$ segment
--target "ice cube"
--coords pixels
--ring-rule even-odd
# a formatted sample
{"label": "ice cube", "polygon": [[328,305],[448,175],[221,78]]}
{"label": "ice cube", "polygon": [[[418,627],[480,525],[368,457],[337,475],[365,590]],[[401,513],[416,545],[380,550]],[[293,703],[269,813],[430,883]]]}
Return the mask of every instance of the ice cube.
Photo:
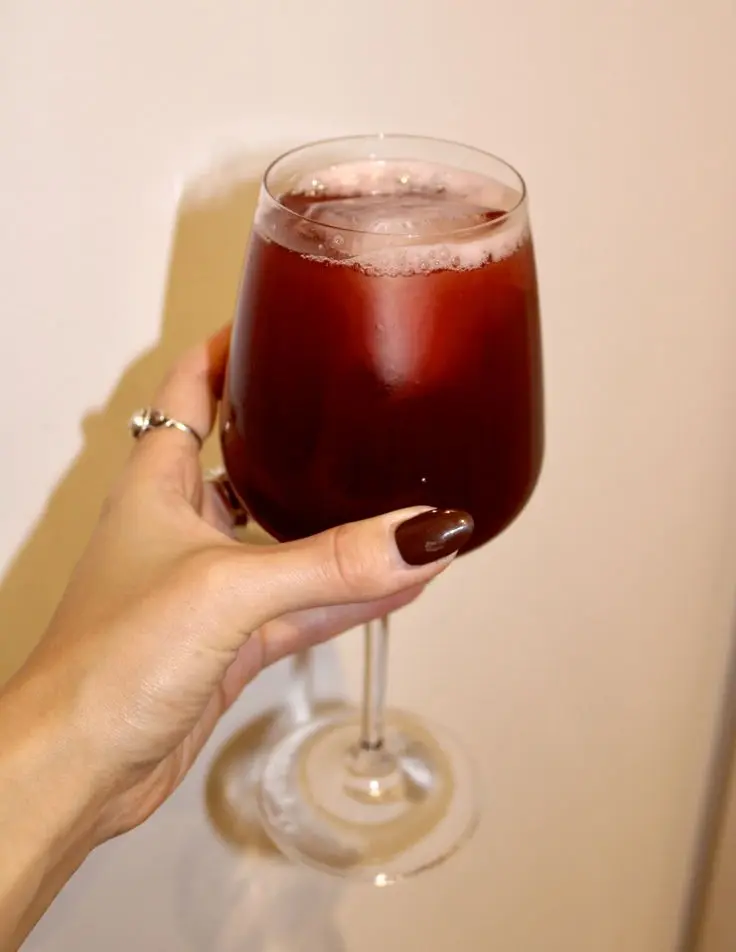
{"label": "ice cube", "polygon": [[305,210],[305,216],[313,221],[335,228],[357,231],[370,234],[418,238],[441,235],[466,229],[485,223],[495,217],[493,212],[470,201],[452,197],[442,198],[436,195],[416,194],[406,194],[357,196],[312,203]]}

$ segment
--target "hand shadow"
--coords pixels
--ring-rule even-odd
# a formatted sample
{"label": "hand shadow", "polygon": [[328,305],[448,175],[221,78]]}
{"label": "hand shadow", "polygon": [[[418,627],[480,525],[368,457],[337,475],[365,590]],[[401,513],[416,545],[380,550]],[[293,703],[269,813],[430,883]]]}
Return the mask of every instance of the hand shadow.
{"label": "hand shadow", "polygon": [[[83,422],[84,446],[50,497],[44,511],[0,583],[0,615],[5,633],[0,648],[0,686],[22,663],[47,626],[72,571],[95,525],[101,502],[129,452],[128,420],[133,410],[147,403],[170,365],[186,349],[233,318],[244,254],[258,196],[261,173],[266,164],[266,157],[238,155],[208,171],[184,191],[180,200],[170,260],[166,295],[159,342],[127,368],[104,407],[89,414]],[[216,441],[211,441],[204,451],[203,465],[213,465],[217,458]]]}

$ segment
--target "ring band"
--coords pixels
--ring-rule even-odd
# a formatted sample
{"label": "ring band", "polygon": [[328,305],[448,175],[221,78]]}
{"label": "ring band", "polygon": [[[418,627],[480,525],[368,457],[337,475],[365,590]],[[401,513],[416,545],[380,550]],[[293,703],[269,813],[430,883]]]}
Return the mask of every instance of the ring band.
{"label": "ring band", "polygon": [[160,410],[153,408],[145,408],[134,413],[129,422],[129,427],[132,437],[137,440],[148,431],[163,428],[175,429],[192,436],[196,440],[199,450],[202,447],[204,440],[191,426],[168,416]]}

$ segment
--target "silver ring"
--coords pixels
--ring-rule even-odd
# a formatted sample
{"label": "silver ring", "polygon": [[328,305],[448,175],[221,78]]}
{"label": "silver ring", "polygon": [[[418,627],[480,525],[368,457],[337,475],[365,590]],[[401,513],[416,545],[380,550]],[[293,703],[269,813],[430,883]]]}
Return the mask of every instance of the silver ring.
{"label": "silver ring", "polygon": [[203,444],[203,438],[189,425],[168,416],[160,410],[153,408],[145,408],[135,412],[129,422],[129,429],[134,439],[138,439],[148,431],[161,428],[175,429],[192,436],[196,441],[200,450]]}

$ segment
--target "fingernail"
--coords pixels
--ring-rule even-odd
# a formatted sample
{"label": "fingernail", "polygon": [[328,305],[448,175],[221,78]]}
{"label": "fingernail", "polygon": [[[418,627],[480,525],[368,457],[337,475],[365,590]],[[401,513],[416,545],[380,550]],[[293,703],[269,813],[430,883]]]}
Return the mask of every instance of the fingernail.
{"label": "fingernail", "polygon": [[396,544],[402,558],[408,565],[415,566],[423,565],[439,560],[456,552],[468,542],[474,529],[474,521],[468,513],[458,510],[445,509],[441,510],[436,509],[424,512],[400,524],[395,531]]}
{"label": "fingernail", "polygon": [[223,467],[209,470],[204,473],[204,478],[207,483],[211,483],[214,487],[216,492],[236,527],[242,527],[248,524],[249,519],[247,511],[243,507]]}

